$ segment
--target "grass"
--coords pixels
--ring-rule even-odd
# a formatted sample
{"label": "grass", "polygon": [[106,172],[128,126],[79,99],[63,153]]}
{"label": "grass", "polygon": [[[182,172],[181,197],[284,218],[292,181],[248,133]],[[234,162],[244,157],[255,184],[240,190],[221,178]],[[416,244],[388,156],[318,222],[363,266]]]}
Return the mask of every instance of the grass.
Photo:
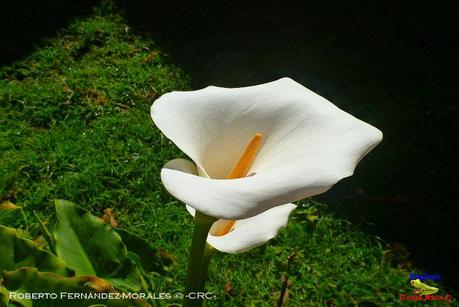
{"label": "grass", "polygon": [[[106,4],[95,9],[91,16],[77,20],[55,37],[43,41],[32,55],[0,69],[0,155],[0,196],[11,199],[25,208],[29,221],[33,220],[32,209],[40,212],[50,222],[54,220],[52,199],[61,198],[80,204],[96,215],[103,215],[103,208],[112,208],[120,226],[138,234],[162,249],[173,261],[165,275],[158,279],[156,292],[173,292],[182,290],[192,229],[191,220],[183,205],[174,199],[163,189],[159,176],[160,169],[167,161],[184,155],[154,127],[148,111],[153,100],[168,91],[191,89],[188,77],[161,52],[152,40],[133,34],[115,9]],[[334,217],[325,206],[306,199],[293,215],[287,228],[270,243],[241,255],[218,254],[211,263],[208,287],[216,296],[208,306],[273,306],[278,301],[282,287],[288,286],[286,298],[290,306],[333,305],[341,306],[354,305],[399,305],[399,293],[413,293],[408,281],[409,264],[400,251],[388,248],[380,239],[364,234],[347,222]],[[18,220],[14,226],[22,226]]]}

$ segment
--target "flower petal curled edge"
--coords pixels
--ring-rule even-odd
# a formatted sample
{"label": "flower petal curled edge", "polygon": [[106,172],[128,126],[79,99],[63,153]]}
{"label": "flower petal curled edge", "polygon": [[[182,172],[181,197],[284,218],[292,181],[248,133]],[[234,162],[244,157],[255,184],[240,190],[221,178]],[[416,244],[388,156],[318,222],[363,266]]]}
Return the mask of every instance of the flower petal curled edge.
{"label": "flower petal curled edge", "polygon": [[[218,236],[214,235],[229,221],[225,220],[217,220],[211,228],[207,238],[207,243],[219,251],[229,253],[241,253],[264,244],[273,238],[287,225],[290,214],[297,206],[289,202],[288,204],[280,205],[265,211],[253,217],[236,221],[232,230],[223,236]],[[186,172],[197,175],[198,173],[196,166],[190,161],[183,159],[174,159],[168,163],[170,167],[181,169]],[[186,207],[189,213],[194,217],[196,210],[187,205]]]}

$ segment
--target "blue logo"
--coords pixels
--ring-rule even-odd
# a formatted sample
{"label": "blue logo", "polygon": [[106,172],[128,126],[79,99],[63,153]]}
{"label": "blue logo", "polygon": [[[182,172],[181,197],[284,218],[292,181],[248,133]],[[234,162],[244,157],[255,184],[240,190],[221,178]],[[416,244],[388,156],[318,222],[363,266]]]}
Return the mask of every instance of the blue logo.
{"label": "blue logo", "polygon": [[412,280],[418,279],[421,281],[427,280],[436,281],[441,280],[441,275],[439,274],[435,274],[431,275],[424,273],[420,274],[410,273],[409,275],[409,279]]}

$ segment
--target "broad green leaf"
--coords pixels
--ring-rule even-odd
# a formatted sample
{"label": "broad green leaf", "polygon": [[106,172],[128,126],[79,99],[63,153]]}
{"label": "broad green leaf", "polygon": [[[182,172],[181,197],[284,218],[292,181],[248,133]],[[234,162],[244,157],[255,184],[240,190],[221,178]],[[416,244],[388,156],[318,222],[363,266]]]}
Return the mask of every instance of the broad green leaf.
{"label": "broad green leaf", "polygon": [[163,264],[158,249],[142,238],[127,231],[122,229],[116,229],[117,233],[121,236],[122,240],[125,244],[129,252],[136,255],[143,269],[147,272],[164,272]]}
{"label": "broad green leaf", "polygon": [[21,267],[36,267],[39,271],[53,272],[62,275],[69,276],[73,275],[74,272],[66,266],[64,262],[51,253],[39,248],[35,242],[19,237],[16,229],[6,227],[0,225],[0,244],[1,248],[0,257],[0,272],[6,270],[14,270]]}
{"label": "broad green leaf", "polygon": [[110,275],[104,276],[104,279],[108,281],[117,289],[128,292],[131,291],[137,292],[143,289],[144,282],[142,278],[141,271],[135,261],[126,255],[126,259],[125,257],[123,261]]}
{"label": "broad green leaf", "polygon": [[[119,293],[107,281],[93,276],[66,277],[52,273],[46,272],[40,272],[34,268],[23,268],[16,270],[3,273],[3,282],[7,290],[15,294],[24,293],[56,293],[57,299],[38,299],[34,300],[28,299],[18,299],[19,302],[28,307],[80,307],[94,305],[99,305],[111,307],[145,307],[150,306],[145,300],[121,299],[123,298],[114,299]],[[75,296],[71,300],[69,296],[70,295],[79,295],[79,299],[75,299]],[[113,299],[106,299],[110,292]],[[94,296],[91,299],[90,295]]]}
{"label": "broad green leaf", "polygon": [[118,289],[125,291],[140,291],[142,283],[140,271],[134,261],[127,257],[127,250],[120,237],[111,227],[101,221],[84,209],[70,202],[62,200],[56,200],[56,207],[58,222],[55,228],[54,233],[57,254],[67,265],[75,270],[77,275],[91,275],[106,279],[110,282]]}

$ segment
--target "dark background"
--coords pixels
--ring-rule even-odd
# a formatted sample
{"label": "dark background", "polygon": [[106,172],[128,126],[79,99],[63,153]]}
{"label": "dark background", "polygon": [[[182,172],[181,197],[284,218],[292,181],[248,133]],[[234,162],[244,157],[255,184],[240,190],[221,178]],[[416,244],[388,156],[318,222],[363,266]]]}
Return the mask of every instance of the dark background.
{"label": "dark background", "polygon": [[69,23],[73,18],[91,11],[91,5],[94,5],[97,1],[85,0],[72,1],[68,0],[12,0],[0,1],[0,66],[21,58],[33,50],[34,46],[40,42],[43,37],[51,37],[58,31]]}
{"label": "dark background", "polygon": [[[411,254],[411,260],[431,274],[440,274],[451,287],[459,287],[459,258],[458,233],[457,128],[458,114],[457,51],[458,12],[452,1],[429,2],[425,1],[342,1],[335,3],[320,1],[253,1],[243,4],[232,1],[118,1],[118,6],[123,10],[129,26],[142,35],[149,35],[192,77],[194,89],[211,84],[228,87],[254,85],[288,76],[333,102],[341,108],[381,129],[385,139],[358,167],[354,176],[344,180],[329,192],[319,198],[341,217],[348,219],[366,231],[381,237],[387,242],[404,244]],[[42,37],[51,36],[73,18],[89,11],[93,1],[21,1],[2,5],[0,48],[0,65],[24,57]]]}

